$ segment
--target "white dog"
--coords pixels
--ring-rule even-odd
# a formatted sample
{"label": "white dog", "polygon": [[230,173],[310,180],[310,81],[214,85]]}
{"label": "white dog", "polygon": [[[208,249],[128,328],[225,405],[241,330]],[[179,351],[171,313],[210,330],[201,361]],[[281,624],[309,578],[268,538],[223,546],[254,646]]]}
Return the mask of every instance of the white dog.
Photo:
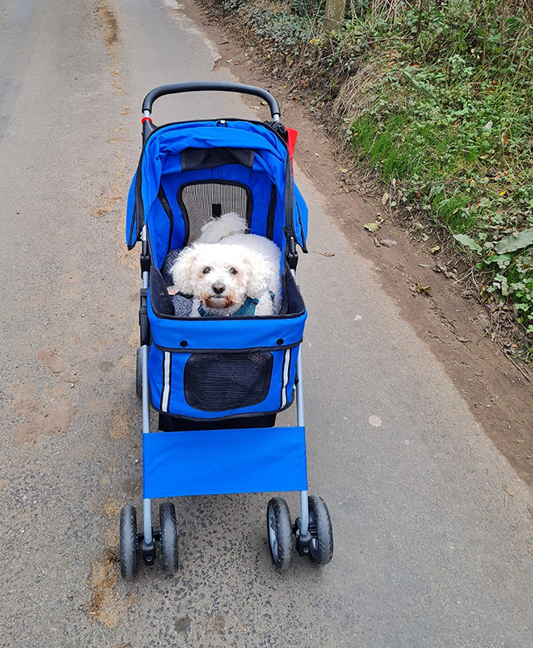
{"label": "white dog", "polygon": [[194,294],[191,317],[210,316],[264,316],[278,313],[281,305],[280,260],[281,252],[275,243],[264,237],[246,233],[246,220],[235,213],[229,213],[217,218],[213,218],[203,226],[199,239],[190,247],[184,249],[179,255],[171,270],[175,287],[183,293]]}

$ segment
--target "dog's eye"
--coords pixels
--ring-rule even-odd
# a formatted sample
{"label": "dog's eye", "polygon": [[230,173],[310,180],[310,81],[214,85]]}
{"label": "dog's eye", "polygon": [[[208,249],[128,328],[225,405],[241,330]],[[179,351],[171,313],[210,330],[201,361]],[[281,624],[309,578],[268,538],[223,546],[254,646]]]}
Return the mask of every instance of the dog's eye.
{"label": "dog's eye", "polygon": [[236,275],[237,274],[237,270],[233,267],[229,269],[229,273],[233,275]]}
{"label": "dog's eye", "polygon": [[210,273],[211,269],[210,267],[205,267],[202,272],[204,273],[202,274],[206,274]]}

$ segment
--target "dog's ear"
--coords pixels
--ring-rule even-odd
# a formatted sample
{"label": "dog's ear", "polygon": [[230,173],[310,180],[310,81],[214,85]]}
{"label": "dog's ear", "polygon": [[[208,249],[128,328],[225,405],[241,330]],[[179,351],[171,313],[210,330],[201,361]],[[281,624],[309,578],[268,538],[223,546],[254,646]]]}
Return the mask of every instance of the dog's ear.
{"label": "dog's ear", "polygon": [[269,288],[268,283],[268,279],[272,274],[271,265],[263,259],[259,260],[252,255],[248,254],[243,259],[248,268],[249,278],[247,288],[247,296],[254,298],[260,298]]}
{"label": "dog's ear", "polygon": [[192,279],[192,267],[197,258],[197,252],[192,246],[181,251],[177,259],[171,269],[171,273],[175,287],[181,292],[187,294],[194,294],[194,285]]}

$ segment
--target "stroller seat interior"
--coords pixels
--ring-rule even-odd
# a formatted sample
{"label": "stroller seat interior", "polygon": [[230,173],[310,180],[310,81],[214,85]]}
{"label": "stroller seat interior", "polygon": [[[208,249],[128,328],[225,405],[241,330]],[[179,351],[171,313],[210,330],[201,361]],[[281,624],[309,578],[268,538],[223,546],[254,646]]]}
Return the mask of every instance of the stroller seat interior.
{"label": "stroller seat interior", "polygon": [[[304,303],[290,268],[297,243],[304,249],[308,210],[293,181],[292,164],[286,141],[267,124],[234,120],[173,123],[155,130],[145,144],[129,195],[127,229],[127,244],[132,249],[145,226],[146,254],[150,261],[146,299],[151,405],[161,413],[193,420],[220,419],[237,416],[271,416],[293,403],[296,360],[307,314]],[[182,249],[197,239],[205,222],[229,212],[235,212],[246,219],[249,232],[271,239],[281,249],[280,272],[283,295],[281,311],[277,314],[263,317],[251,316],[194,318],[177,314],[161,272],[169,252]]]}

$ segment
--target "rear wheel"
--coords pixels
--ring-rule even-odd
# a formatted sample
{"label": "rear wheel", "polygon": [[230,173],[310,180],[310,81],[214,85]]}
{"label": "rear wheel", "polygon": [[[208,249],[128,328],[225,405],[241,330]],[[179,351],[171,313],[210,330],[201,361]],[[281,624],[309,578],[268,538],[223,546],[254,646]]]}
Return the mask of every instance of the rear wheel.
{"label": "rear wheel", "polygon": [[331,519],[325,502],[319,496],[309,496],[308,500],[309,504],[309,530],[312,536],[309,546],[309,554],[313,562],[319,566],[323,566],[329,563],[332,559],[334,546],[333,539],[333,535]]}
{"label": "rear wheel", "polygon": [[125,580],[130,581],[134,579],[137,573],[138,567],[138,556],[137,523],[136,510],[132,505],[127,505],[122,508],[120,516],[120,553],[121,575]]}
{"label": "rear wheel", "polygon": [[285,499],[277,497],[270,500],[267,507],[267,526],[270,551],[273,563],[281,571],[286,571],[289,567],[292,559],[293,547],[293,535],[289,509]]}
{"label": "rear wheel", "polygon": [[163,571],[167,574],[173,574],[178,570],[179,566],[178,542],[175,507],[173,503],[165,502],[160,505],[160,524],[161,532],[160,545]]}

